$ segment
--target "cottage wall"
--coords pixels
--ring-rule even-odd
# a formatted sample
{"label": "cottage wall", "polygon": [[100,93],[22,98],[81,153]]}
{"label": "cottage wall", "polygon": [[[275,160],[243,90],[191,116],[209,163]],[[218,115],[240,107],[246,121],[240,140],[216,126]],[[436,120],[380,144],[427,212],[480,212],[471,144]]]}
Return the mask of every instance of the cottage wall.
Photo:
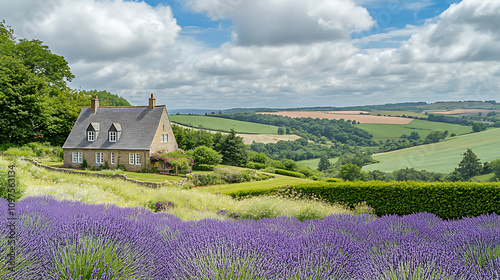
{"label": "cottage wall", "polygon": [[[151,164],[149,160],[150,155],[150,151],[123,150],[94,150],[72,149],[64,149],[64,163],[65,167],[80,168],[81,164],[72,162],[72,152],[83,152],[83,157],[87,162],[89,167],[92,166],[102,166],[105,164],[96,164],[95,161],[96,158],[95,153],[98,152],[102,152],[104,157],[104,161],[108,163],[109,168],[117,168],[120,164],[124,164],[126,171],[137,171],[145,169],[151,169]],[[141,165],[133,165],[129,164],[129,153],[139,153],[141,156]],[[111,153],[115,153],[115,164],[111,164]]]}
{"label": "cottage wall", "polygon": [[[166,150],[169,152],[175,151],[178,149],[178,145],[174,136],[166,109],[164,109],[162,116],[153,141],[151,145],[151,149],[150,150],[151,154],[161,150]],[[161,142],[161,135],[167,135],[168,142]]]}

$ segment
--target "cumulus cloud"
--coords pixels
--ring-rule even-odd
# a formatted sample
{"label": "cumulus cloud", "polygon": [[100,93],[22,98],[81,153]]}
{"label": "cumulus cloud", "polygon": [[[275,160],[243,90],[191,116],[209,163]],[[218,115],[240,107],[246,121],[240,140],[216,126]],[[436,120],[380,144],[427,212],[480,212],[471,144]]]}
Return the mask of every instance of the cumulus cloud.
{"label": "cumulus cloud", "polygon": [[500,60],[500,21],[500,1],[492,0],[465,0],[457,4],[453,4],[437,18],[427,23],[424,27],[422,31],[412,36],[410,40],[402,47],[404,61],[411,61],[409,60],[434,62],[439,61],[446,62],[469,61],[483,61]]}
{"label": "cumulus cloud", "polygon": [[350,0],[313,0],[307,1],[297,0],[189,0],[185,4],[196,12],[202,12],[215,19],[220,18],[228,18],[233,20],[235,31],[235,41],[241,45],[272,45],[306,43],[325,41],[348,40],[351,33],[370,29],[375,22],[366,9],[355,4]]}
{"label": "cumulus cloud", "polygon": [[15,28],[17,34],[23,37],[34,38],[39,38],[50,43],[53,50],[57,52],[64,53],[68,60],[73,61],[83,60],[90,61],[115,60],[143,55],[160,55],[170,46],[174,44],[181,28],[177,24],[170,7],[160,5],[154,8],[143,2],[130,2],[105,0],[101,1],[87,0],[52,0],[45,2],[34,0],[16,0],[15,4],[5,1],[0,2],[0,10],[7,16],[6,20]]}

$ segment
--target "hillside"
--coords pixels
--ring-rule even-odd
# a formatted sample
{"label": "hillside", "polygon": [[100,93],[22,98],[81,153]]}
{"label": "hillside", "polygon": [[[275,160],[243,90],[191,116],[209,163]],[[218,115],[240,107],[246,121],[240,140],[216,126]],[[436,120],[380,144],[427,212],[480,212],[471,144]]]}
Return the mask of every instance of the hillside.
{"label": "hillside", "polygon": [[409,135],[413,132],[417,132],[423,140],[430,132],[434,130],[447,131],[451,134],[461,135],[473,132],[471,126],[464,126],[460,125],[420,120],[414,120],[408,124],[383,124],[363,123],[356,125],[358,127],[372,134],[375,140],[397,139],[403,134]]}
{"label": "hillside", "polygon": [[402,168],[411,167],[420,170],[425,170],[435,172],[448,173],[454,170],[458,165],[462,158],[462,154],[469,148],[473,150],[482,162],[494,160],[500,158],[500,142],[497,140],[500,139],[500,129],[492,129],[482,132],[458,136],[442,142],[421,146],[375,155],[372,157],[381,162],[379,163],[363,167],[364,171],[378,170],[385,171],[391,171]]}
{"label": "hillside", "polygon": [[259,134],[277,134],[278,130],[277,126],[253,123],[227,119],[204,116],[194,115],[169,115],[170,121],[191,127],[208,129],[209,130],[223,131],[227,132],[234,128],[238,133]]}

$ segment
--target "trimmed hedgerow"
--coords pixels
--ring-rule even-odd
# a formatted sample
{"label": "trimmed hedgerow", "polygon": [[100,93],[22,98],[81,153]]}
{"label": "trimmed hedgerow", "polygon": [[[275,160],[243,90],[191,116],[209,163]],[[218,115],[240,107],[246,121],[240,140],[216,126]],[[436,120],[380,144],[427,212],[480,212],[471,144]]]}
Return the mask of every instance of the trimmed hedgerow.
{"label": "trimmed hedgerow", "polygon": [[[395,214],[400,215],[406,215],[414,213],[429,212],[446,219],[454,219],[469,216],[477,216],[490,213],[500,213],[500,183],[450,182],[441,182],[427,183],[410,181],[396,182],[368,181],[370,182],[341,182],[335,183],[319,182],[300,184],[292,186],[295,190],[302,192],[306,196],[315,196],[332,203],[344,203],[353,206],[364,201],[373,208],[378,216]],[[277,188],[273,189],[253,190],[249,192],[244,191],[229,194],[234,197],[276,194]]]}
{"label": "trimmed hedgerow", "polygon": [[275,172],[273,173],[288,176],[289,176],[301,178],[306,178],[306,176],[304,174],[287,170],[279,169],[275,169]]}

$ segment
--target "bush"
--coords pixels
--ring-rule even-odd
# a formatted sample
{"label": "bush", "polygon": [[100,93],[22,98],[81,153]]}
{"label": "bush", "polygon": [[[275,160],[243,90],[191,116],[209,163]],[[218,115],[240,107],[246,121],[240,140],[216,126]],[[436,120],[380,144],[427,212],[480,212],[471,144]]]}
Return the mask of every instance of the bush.
{"label": "bush", "polygon": [[327,177],[326,182],[332,183],[336,183],[343,182],[343,180],[339,178],[328,178]]}
{"label": "bush", "polygon": [[88,167],[88,164],[86,159],[83,159],[81,166],[82,169],[84,169]]}
{"label": "bush", "polygon": [[[445,182],[427,183],[410,181],[406,182],[384,182],[378,181],[358,182],[329,183],[325,182],[317,182],[294,185],[295,190],[299,191],[307,197],[315,196],[332,203],[341,203],[353,207],[360,203],[364,202],[372,207],[378,216],[391,215],[408,215],[413,213],[428,212],[445,219],[457,219],[468,216],[477,216],[492,213],[500,213],[500,186],[496,183],[452,182]],[[253,190],[245,192],[242,191],[228,194],[234,197],[242,197],[250,195],[269,195],[277,192],[277,188]]]}
{"label": "bush", "polygon": [[287,170],[279,169],[275,169],[274,173],[277,174],[288,176],[300,178],[306,178],[306,176],[304,174]]}
{"label": "bush", "polygon": [[[16,201],[20,201],[19,200],[23,195],[23,191],[19,185],[19,178],[17,174],[14,169],[15,175],[13,176],[14,177],[9,176],[10,167],[7,171],[7,169],[0,169],[0,197],[2,197],[8,200],[12,199]],[[9,183],[9,179],[14,179],[15,183],[15,192],[11,189],[9,190],[10,185]],[[7,209],[4,210],[7,211]],[[10,193],[10,198],[9,196]]]}
{"label": "bush", "polygon": [[248,170],[240,172],[236,172],[230,171],[226,169],[222,169],[212,173],[196,173],[188,176],[191,180],[195,186],[202,186],[224,184],[229,184],[246,182],[253,181],[258,181],[265,180],[270,178],[270,176],[264,174],[258,173],[252,170]]}
{"label": "bush", "polygon": [[204,146],[199,146],[194,150],[193,157],[194,163],[196,168],[200,166],[215,166],[222,162],[222,157],[219,153],[212,149],[208,147]]}

